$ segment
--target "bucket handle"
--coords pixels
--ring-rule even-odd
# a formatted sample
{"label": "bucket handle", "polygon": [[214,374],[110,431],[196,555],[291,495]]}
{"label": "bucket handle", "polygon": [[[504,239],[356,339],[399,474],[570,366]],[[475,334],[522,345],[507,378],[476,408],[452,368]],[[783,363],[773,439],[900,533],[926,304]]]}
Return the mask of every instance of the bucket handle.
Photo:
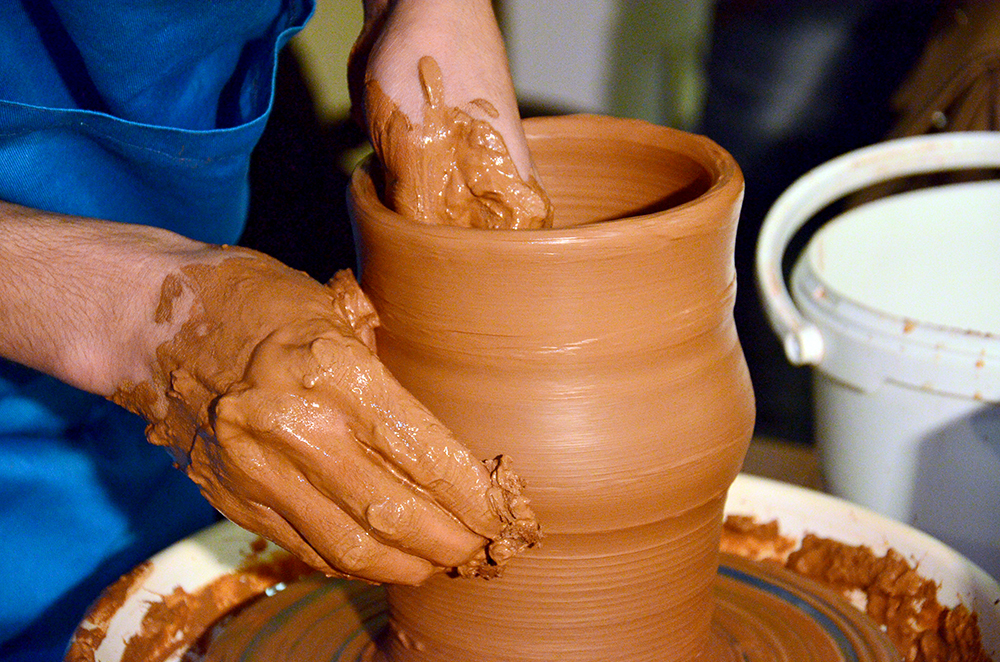
{"label": "bucket handle", "polygon": [[1000,132],[950,132],[889,140],[846,153],[811,170],[797,180],[776,200],[763,221],[756,249],[756,279],[768,321],[781,340],[789,362],[794,365],[818,365],[823,359],[825,342],[820,329],[802,316],[792,300],[782,272],[782,260],[788,244],[799,229],[816,213],[838,199],[872,185],[899,177],[952,170],[1000,166]]}

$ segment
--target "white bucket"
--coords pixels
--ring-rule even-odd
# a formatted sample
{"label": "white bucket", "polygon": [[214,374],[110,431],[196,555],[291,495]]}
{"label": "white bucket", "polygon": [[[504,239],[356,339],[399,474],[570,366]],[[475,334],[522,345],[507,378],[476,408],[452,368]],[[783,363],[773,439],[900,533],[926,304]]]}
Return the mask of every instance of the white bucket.
{"label": "white bucket", "polygon": [[1000,166],[1000,133],[948,133],[889,141],[846,154],[811,171],[794,183],[776,202],[765,219],[757,245],[757,278],[769,322],[782,340],[790,363],[814,365],[815,430],[827,490],[921,529],[951,545],[997,577],[1000,572],[1000,179],[919,189],[861,205],[827,222],[809,241],[791,274],[791,298],[782,273],[782,258],[793,235],[819,211],[848,194],[896,177],[949,170]]}

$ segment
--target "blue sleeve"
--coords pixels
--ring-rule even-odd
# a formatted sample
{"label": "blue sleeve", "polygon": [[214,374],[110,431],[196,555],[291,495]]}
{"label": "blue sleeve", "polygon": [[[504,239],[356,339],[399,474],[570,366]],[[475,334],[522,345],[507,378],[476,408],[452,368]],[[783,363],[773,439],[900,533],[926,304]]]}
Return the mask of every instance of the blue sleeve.
{"label": "blue sleeve", "polygon": [[[241,232],[248,202],[248,162],[271,108],[278,49],[308,20],[312,0],[21,0],[0,8],[0,199],[45,210],[162,227],[211,243],[233,243]],[[0,605],[0,660],[60,660],[69,636],[89,602],[112,580],[166,545],[211,522],[216,515],[191,481],[171,467],[166,452],[144,442],[143,421],[101,398],[77,391],[48,377],[0,360]]]}

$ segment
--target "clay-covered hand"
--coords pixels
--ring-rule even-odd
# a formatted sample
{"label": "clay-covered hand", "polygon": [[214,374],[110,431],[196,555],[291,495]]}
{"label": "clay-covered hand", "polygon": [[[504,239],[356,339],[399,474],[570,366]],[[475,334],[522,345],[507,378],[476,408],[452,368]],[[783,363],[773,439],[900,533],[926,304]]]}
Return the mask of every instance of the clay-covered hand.
{"label": "clay-covered hand", "polygon": [[342,272],[328,287],[258,252],[206,245],[161,229],[52,214],[0,202],[0,326],[0,355],[49,374],[69,384],[109,398],[146,418],[150,440],[170,448],[178,465],[199,484],[210,501],[232,520],[281,544],[321,570],[379,581],[417,583],[438,569],[454,567],[463,574],[493,574],[501,562],[537,537],[537,526],[520,492],[520,483],[499,459],[481,465],[440,423],[390,376],[373,353],[375,312],[350,275]]}
{"label": "clay-covered hand", "polygon": [[387,204],[408,219],[425,223],[488,228],[525,229],[547,227],[552,223],[552,208],[535,174],[520,117],[501,36],[489,0],[367,0],[365,27],[353,50],[349,72],[355,118],[364,126],[384,167]]}
{"label": "clay-covered hand", "polygon": [[341,273],[326,287],[262,254],[227,248],[211,263],[190,265],[164,282],[159,309],[175,314],[193,311],[174,338],[158,348],[154,382],[121,387],[112,398],[148,418],[150,441],[170,447],[178,465],[198,484],[209,501],[234,522],[264,535],[322,571],[378,582],[418,583],[438,570],[483,562],[485,543],[501,534],[502,522],[494,504],[499,500],[489,471],[386,371],[374,353],[375,312],[349,273]]}

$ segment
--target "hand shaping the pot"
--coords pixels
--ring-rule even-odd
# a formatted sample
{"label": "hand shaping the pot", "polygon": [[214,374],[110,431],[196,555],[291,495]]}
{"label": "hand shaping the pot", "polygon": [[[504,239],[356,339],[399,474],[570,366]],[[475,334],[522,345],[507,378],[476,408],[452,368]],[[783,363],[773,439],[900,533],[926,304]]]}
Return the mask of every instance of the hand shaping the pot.
{"label": "hand shaping the pot", "polygon": [[214,505],[242,525],[260,529],[315,566],[376,581],[421,581],[436,568],[461,566],[486,543],[475,531],[496,535],[500,522],[486,510],[489,475],[387,373],[366,345],[319,320],[276,331],[257,347],[243,380],[232,387],[215,405],[215,434],[196,437],[188,471]]}
{"label": "hand shaping the pot", "polygon": [[537,539],[537,524],[506,462],[481,463],[387,372],[374,353],[375,311],[348,271],[340,273],[326,286],[268,256],[250,250],[207,245],[155,228],[56,215],[0,203],[0,319],[0,355],[112,400],[146,418],[151,442],[170,448],[176,464],[198,483],[208,500],[231,520],[276,542],[322,571],[380,582],[418,583],[440,569],[456,568],[461,574],[494,574],[505,560]]}
{"label": "hand shaping the pot", "polygon": [[374,353],[375,312],[349,273],[343,271],[326,287],[262,254],[228,248],[214,264],[191,264],[164,282],[160,309],[171,309],[177,302],[190,301],[193,313],[173,339],[157,348],[158,365],[153,383],[119,389],[113,399],[150,419],[149,440],[172,448],[176,462],[201,488],[208,500],[230,519],[269,538],[324,572],[380,582],[417,583],[439,570],[485,561],[486,540],[498,537],[502,524],[490,501],[497,502],[489,471],[387,372]]}

